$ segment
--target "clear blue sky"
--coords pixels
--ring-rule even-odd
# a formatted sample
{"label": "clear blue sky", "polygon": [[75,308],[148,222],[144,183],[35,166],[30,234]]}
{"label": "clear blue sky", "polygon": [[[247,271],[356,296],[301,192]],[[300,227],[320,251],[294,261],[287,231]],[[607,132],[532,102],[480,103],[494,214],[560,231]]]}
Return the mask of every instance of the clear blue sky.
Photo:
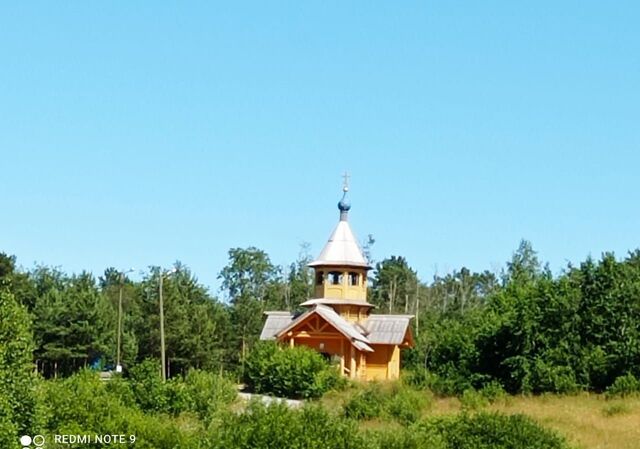
{"label": "clear blue sky", "polygon": [[169,266],[176,258],[189,265],[203,283],[217,290],[216,276],[226,262],[228,248],[253,245],[266,250],[279,265],[296,259],[300,242],[308,241],[316,256],[337,221],[342,171],[351,172],[352,226],[361,239],[371,232],[376,240],[372,254],[379,260],[392,254],[404,255],[424,279],[463,266],[476,270],[500,268],[523,237],[528,239],[557,273],[566,263],[611,250],[621,256],[640,245],[639,165],[640,158],[640,3],[580,1],[391,2],[337,1],[244,2],[16,2],[4,4],[0,17],[0,144],[2,175],[0,250],[16,255],[25,268],[39,261],[73,273],[86,268],[99,275],[105,267]]}

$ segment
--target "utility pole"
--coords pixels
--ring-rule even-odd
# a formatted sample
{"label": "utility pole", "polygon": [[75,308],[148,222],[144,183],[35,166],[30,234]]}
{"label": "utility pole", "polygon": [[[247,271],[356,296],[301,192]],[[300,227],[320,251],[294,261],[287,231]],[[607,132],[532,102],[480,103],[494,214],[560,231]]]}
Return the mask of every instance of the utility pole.
{"label": "utility pole", "polygon": [[123,308],[122,304],[123,300],[123,291],[124,281],[125,275],[129,273],[134,271],[132,268],[127,271],[119,271],[119,290],[118,313],[117,345],[116,373],[122,372],[121,357],[121,345],[122,323]]}
{"label": "utility pole", "polygon": [[166,382],[166,376],[165,353],[165,344],[164,321],[164,316],[163,293],[163,281],[164,273],[161,272],[159,282],[159,303],[160,325],[160,330],[161,352],[161,370],[162,380]]}
{"label": "utility pole", "polygon": [[120,273],[119,278],[119,291],[118,314],[118,319],[117,342],[117,353],[116,368],[116,372],[122,372],[121,359],[121,344],[122,322],[122,307],[123,289],[123,285],[124,279],[123,273]]}
{"label": "utility pole", "polygon": [[162,380],[166,382],[166,353],[165,342],[164,319],[163,289],[163,280],[164,276],[168,276],[174,273],[176,270],[175,268],[166,272],[160,272],[159,285],[159,302],[160,324],[161,355],[161,368]]}
{"label": "utility pole", "polygon": [[419,335],[419,290],[420,284],[418,278],[416,274],[416,307],[415,313],[416,315],[416,339]]}

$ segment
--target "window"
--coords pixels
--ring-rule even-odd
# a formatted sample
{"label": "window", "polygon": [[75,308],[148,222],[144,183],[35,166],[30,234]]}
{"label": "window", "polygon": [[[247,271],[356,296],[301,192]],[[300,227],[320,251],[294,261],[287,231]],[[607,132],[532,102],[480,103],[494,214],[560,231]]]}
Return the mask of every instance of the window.
{"label": "window", "polygon": [[343,276],[341,272],[335,272],[335,271],[329,273],[329,279],[330,283],[334,285],[338,285],[342,284]]}
{"label": "window", "polygon": [[360,277],[359,273],[354,272],[350,272],[349,275],[349,285],[354,286],[355,286],[359,285],[359,281]]}
{"label": "window", "polygon": [[322,285],[324,281],[324,273],[320,271],[316,273],[316,285]]}

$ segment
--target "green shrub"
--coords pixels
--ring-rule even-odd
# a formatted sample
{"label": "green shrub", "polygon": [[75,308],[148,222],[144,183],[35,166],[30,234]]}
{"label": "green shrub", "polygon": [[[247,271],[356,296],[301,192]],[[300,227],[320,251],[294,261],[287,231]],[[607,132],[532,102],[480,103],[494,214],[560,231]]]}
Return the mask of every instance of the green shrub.
{"label": "green shrub", "polygon": [[403,388],[393,394],[385,406],[386,410],[391,417],[404,424],[409,424],[417,421],[420,417],[425,406],[430,402],[431,396],[427,396],[425,392],[416,391],[408,388]]}
{"label": "green shrub", "polygon": [[346,417],[360,420],[377,418],[381,416],[383,412],[383,406],[386,399],[384,394],[379,384],[373,382],[358,392],[344,405],[344,414]]}
{"label": "green shrub", "polygon": [[375,449],[449,449],[441,435],[434,432],[412,426],[408,428],[395,429],[394,431],[385,430],[371,431],[366,432],[365,436],[370,448]]}
{"label": "green shrub", "polygon": [[[264,449],[268,448],[289,449],[356,449],[566,449],[563,440],[525,417],[480,413],[472,416],[462,415],[415,422],[427,395],[398,383],[368,384],[353,396],[364,403],[349,413],[358,416],[391,416],[406,425],[382,431],[360,431],[353,420],[330,412],[315,403],[295,410],[281,403],[266,406],[256,401],[251,402],[243,413],[236,413],[226,406],[236,396],[231,383],[213,374],[197,371],[189,372],[184,379],[176,378],[167,383],[168,396],[180,398],[173,407],[202,416],[205,423],[188,414],[177,419],[165,414],[143,412],[136,404],[126,405],[132,395],[125,381],[101,382],[94,372],[83,371],[67,379],[42,382],[39,398],[46,406],[43,434],[50,440],[51,434],[124,434],[137,436],[135,447],[142,449]],[[367,407],[378,407],[376,412],[361,412]]]}
{"label": "green shrub", "polygon": [[471,410],[477,410],[481,408],[485,407],[489,404],[489,400],[480,392],[479,392],[474,389],[466,389],[460,397],[460,401],[462,406],[462,410],[468,411]]}
{"label": "green shrub", "polygon": [[156,360],[148,359],[134,366],[129,373],[129,380],[135,400],[142,410],[156,412],[168,412],[169,406],[169,390],[171,387],[161,379],[160,365]]}
{"label": "green shrub", "polygon": [[132,368],[130,375],[130,390],[135,401],[143,411],[169,413],[176,416],[184,412],[194,413],[199,419],[207,421],[222,407],[233,402],[237,396],[236,388],[232,382],[219,375],[199,370],[190,370],[185,377],[179,376],[172,378],[165,382],[160,379],[159,366],[154,361],[148,360]]}
{"label": "green shrub", "polygon": [[0,290],[0,447],[5,448],[18,447],[18,435],[37,431],[38,424],[36,420],[36,399],[32,393],[37,380],[33,372],[33,338],[31,318],[25,307],[20,304],[13,295]]}
{"label": "green shrub", "polygon": [[540,426],[530,419],[522,415],[509,416],[497,414],[478,413],[472,415],[466,414],[434,418],[400,429],[377,431],[369,431],[365,433],[370,448],[383,449],[568,449],[567,445],[563,439],[552,432]]}
{"label": "green shrub", "polygon": [[349,399],[344,408],[344,415],[349,418],[361,420],[372,419],[385,416],[389,417],[405,425],[417,421],[420,417],[425,406],[430,405],[432,397],[431,393],[415,390],[399,382],[387,383],[370,382]]}
{"label": "green shrub", "polygon": [[352,421],[332,415],[318,405],[307,405],[301,410],[293,410],[282,404],[278,403],[266,406],[254,400],[243,414],[227,413],[209,433],[209,449],[216,449],[328,449],[360,449],[364,447],[365,442]]}
{"label": "green shrub", "polygon": [[[183,431],[170,417],[144,413],[136,406],[128,406],[110,386],[111,382],[101,381],[95,372],[84,370],[66,379],[43,382],[40,397],[44,409],[46,436],[54,434],[124,434],[136,436],[136,448],[155,449],[192,448],[198,441],[193,434]],[[92,447],[112,447],[105,444],[104,446],[92,445]],[[121,385],[116,390],[121,391]]]}
{"label": "green shrub", "polygon": [[320,354],[307,347],[279,348],[275,342],[259,342],[249,355],[246,361],[245,374],[245,383],[257,393],[265,393],[288,398],[318,398],[327,391],[340,385],[342,381],[336,369],[328,364]]}
{"label": "green shrub", "polygon": [[337,367],[329,365],[327,369],[323,369],[316,374],[314,384],[317,391],[316,398],[331,390],[344,390],[349,383],[348,379],[340,375]]}
{"label": "green shrub", "polygon": [[233,403],[237,397],[237,392],[234,384],[229,380],[219,375],[199,370],[190,370],[181,382],[184,388],[184,392],[187,403],[184,410],[195,413],[199,419],[207,421],[227,405]]}
{"label": "green shrub", "polygon": [[107,392],[116,397],[117,397],[122,404],[128,407],[137,407],[136,399],[132,389],[131,384],[128,380],[119,375],[115,375],[109,382],[105,382],[105,385]]}
{"label": "green shrub", "polygon": [[18,436],[19,434],[17,425],[13,418],[13,411],[8,397],[4,395],[0,395],[0,445],[9,449],[19,449],[18,440]]}
{"label": "green shrub", "polygon": [[546,392],[551,392],[563,394],[577,392],[580,388],[573,368],[566,366],[559,366],[548,363],[538,358],[533,365],[530,382],[532,391],[537,393]]}
{"label": "green shrub", "polygon": [[495,381],[491,381],[482,387],[482,389],[478,392],[491,403],[498,401],[507,399],[507,394],[503,387],[499,382]]}
{"label": "green shrub", "polygon": [[604,416],[609,417],[629,413],[630,409],[628,405],[621,403],[614,404],[610,404],[603,408],[602,413]]}
{"label": "green shrub", "polygon": [[164,396],[161,402],[165,406],[157,410],[158,411],[168,413],[174,416],[177,416],[184,412],[191,411],[191,398],[188,390],[181,376],[177,376],[165,381],[163,392]]}
{"label": "green shrub", "polygon": [[553,432],[542,427],[529,418],[523,415],[514,415],[508,416],[495,413],[478,413],[472,415],[466,414],[450,417],[432,419],[423,425],[423,432],[437,434],[444,440],[446,449],[564,449],[568,447],[564,439]]}
{"label": "green shrub", "polygon": [[434,373],[423,368],[417,368],[408,370],[402,372],[402,382],[406,385],[417,389],[428,390],[434,390],[434,386],[438,381],[438,376]]}
{"label": "green shrub", "polygon": [[265,379],[270,376],[273,368],[273,360],[276,356],[279,350],[278,345],[272,342],[261,341],[256,343],[249,353],[248,357],[245,361],[244,376],[244,381],[251,387],[255,389],[262,388]]}
{"label": "green shrub", "polygon": [[438,395],[443,396],[449,396],[461,394],[465,390],[471,388],[476,376],[472,375],[468,377],[460,374],[454,369],[448,369],[444,367],[445,374],[440,374],[421,368],[409,370],[404,374],[402,379],[405,384],[416,389],[429,390]]}
{"label": "green shrub", "polygon": [[629,373],[622,376],[617,377],[612,385],[607,388],[606,393],[606,397],[622,397],[640,393],[640,381],[633,374]]}

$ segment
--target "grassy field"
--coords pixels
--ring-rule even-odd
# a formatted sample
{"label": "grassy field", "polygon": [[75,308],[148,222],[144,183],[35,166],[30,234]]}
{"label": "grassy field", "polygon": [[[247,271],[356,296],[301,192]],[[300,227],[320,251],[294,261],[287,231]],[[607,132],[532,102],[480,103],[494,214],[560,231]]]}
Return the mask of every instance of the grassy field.
{"label": "grassy field", "polygon": [[[558,431],[566,437],[568,441],[577,447],[587,449],[640,449],[640,398],[633,398],[606,400],[602,395],[582,394],[575,396],[565,396],[547,395],[535,397],[511,397],[501,403],[495,403],[487,408],[507,413],[522,413],[534,418],[543,424]],[[435,405],[435,409],[452,407],[449,403],[440,405],[438,400]]]}
{"label": "grassy field", "polygon": [[[616,399],[607,399],[602,395],[584,393],[570,396],[551,395],[529,396],[508,396],[480,409],[487,411],[497,411],[507,414],[521,413],[530,416],[546,427],[554,429],[564,436],[575,447],[581,449],[640,449],[640,396]],[[453,398],[433,398],[431,404],[424,412],[424,416],[462,413],[463,407],[460,399]],[[323,400],[326,406],[335,410],[346,401],[345,392],[341,394],[328,394]],[[399,425],[385,420],[375,420],[361,423],[365,427],[395,427]]]}

